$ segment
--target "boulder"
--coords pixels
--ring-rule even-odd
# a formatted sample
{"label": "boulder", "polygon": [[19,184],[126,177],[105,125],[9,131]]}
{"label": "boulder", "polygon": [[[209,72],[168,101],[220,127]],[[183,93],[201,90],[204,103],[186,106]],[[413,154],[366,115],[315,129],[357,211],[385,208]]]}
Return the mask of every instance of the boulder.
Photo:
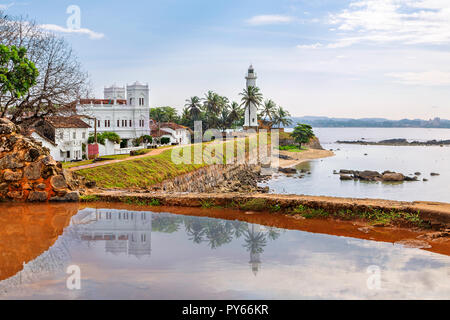
{"label": "boulder", "polygon": [[432,172],[432,173],[429,174],[432,176],[438,176],[441,174],[437,173]]}
{"label": "boulder", "polygon": [[294,168],[281,168],[280,166],[279,171],[286,174],[293,174],[297,173],[297,170]]}
{"label": "boulder", "polygon": [[43,166],[41,162],[35,162],[28,165],[28,166],[24,168],[24,176],[29,180],[36,180],[40,178],[41,176],[42,166]]}
{"label": "boulder", "polygon": [[50,201],[55,202],[75,202],[79,201],[79,192],[77,191],[72,191],[74,192],[69,192],[63,196],[57,196],[50,198]]}
{"label": "boulder", "polygon": [[22,172],[18,171],[17,172],[9,170],[5,170],[3,175],[3,179],[6,181],[16,181],[21,180],[23,175]]}
{"label": "boulder", "polygon": [[0,117],[0,201],[47,201],[54,194],[66,201],[76,201],[79,197],[76,183],[69,185],[65,178],[61,164],[55,161],[50,155],[48,149],[43,147],[41,143],[37,142],[32,138],[23,135],[18,127],[13,124],[10,120]]}
{"label": "boulder", "polygon": [[47,192],[43,191],[31,191],[28,196],[28,198],[27,200],[31,202],[43,202],[47,201],[48,196]]}
{"label": "boulder", "polygon": [[353,177],[349,176],[351,175],[341,174],[340,176],[340,180],[346,181],[349,180],[353,180]]}
{"label": "boulder", "polygon": [[56,190],[68,188],[68,186],[65,179],[63,175],[58,175],[56,176],[52,176],[50,180],[51,186]]}
{"label": "boulder", "polygon": [[376,171],[364,170],[366,171],[356,172],[354,173],[355,177],[359,178],[361,180],[371,181],[375,181],[383,176],[378,172]]}
{"label": "boulder", "polygon": [[382,180],[388,182],[398,182],[403,181],[405,180],[405,176],[403,174],[399,173],[387,173],[382,176]]}

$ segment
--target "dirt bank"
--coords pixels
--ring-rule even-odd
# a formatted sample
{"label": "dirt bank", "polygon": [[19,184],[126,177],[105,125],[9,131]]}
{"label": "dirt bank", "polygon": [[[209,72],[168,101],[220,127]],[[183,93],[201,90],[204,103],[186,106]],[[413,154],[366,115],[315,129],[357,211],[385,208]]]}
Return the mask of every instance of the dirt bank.
{"label": "dirt bank", "polygon": [[274,213],[285,213],[302,218],[324,218],[359,221],[367,221],[379,226],[399,225],[414,228],[429,228],[444,231],[450,229],[450,204],[446,203],[424,202],[406,202],[372,199],[335,198],[333,197],[290,195],[230,193],[223,194],[213,193],[198,193],[194,194],[182,193],[131,193],[123,191],[111,191],[98,193],[90,196],[84,200],[148,204],[182,207],[225,208],[232,208],[250,212],[267,211]]}
{"label": "dirt bank", "polygon": [[287,159],[279,159],[279,166],[283,168],[287,168],[295,166],[303,162],[315,159],[325,158],[330,157],[336,155],[332,151],[326,150],[313,149],[309,149],[301,152],[280,151],[280,155],[288,157],[292,159],[285,160]]}

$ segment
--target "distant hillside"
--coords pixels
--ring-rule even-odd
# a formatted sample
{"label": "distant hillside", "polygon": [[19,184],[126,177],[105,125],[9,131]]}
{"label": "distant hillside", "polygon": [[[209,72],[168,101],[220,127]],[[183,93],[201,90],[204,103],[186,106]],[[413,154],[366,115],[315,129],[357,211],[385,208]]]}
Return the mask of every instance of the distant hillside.
{"label": "distant hillside", "polygon": [[382,118],[364,118],[360,119],[342,118],[314,117],[315,116],[306,116],[302,117],[292,117],[293,124],[290,126],[293,127],[298,123],[303,123],[312,125],[314,127],[369,127],[392,128],[450,128],[450,120],[436,118],[428,120],[415,119],[413,120],[408,119],[396,120],[390,120]]}

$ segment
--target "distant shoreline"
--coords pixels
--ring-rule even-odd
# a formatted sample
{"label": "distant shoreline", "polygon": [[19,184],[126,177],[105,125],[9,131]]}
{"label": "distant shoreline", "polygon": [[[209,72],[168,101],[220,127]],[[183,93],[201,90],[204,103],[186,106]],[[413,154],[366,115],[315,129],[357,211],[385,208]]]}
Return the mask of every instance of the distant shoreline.
{"label": "distant shoreline", "polygon": [[384,140],[376,142],[372,142],[360,140],[350,141],[336,141],[336,143],[341,144],[347,144],[368,145],[372,145],[395,146],[446,146],[450,145],[450,140],[439,140],[417,141],[409,141],[406,139],[391,139],[387,140]]}

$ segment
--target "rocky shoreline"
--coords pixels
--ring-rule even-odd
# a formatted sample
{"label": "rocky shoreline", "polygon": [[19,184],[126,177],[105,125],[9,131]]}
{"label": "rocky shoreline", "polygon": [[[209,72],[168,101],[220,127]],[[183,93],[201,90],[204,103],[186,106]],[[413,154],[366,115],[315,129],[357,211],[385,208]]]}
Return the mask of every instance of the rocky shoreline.
{"label": "rocky shoreline", "polygon": [[396,146],[441,146],[441,147],[450,145],[450,140],[439,140],[417,141],[409,141],[406,139],[399,138],[395,139],[391,139],[383,140],[376,142],[371,142],[363,140],[349,141],[336,141],[336,143],[341,144],[347,144],[368,145],[373,145]]}
{"label": "rocky shoreline", "polygon": [[[371,181],[384,182],[394,182],[415,181],[419,181],[419,177],[423,174],[420,172],[416,172],[413,174],[408,175],[401,173],[390,171],[385,171],[381,173],[377,171],[367,170],[362,171],[341,169],[339,172],[334,169],[333,174],[340,175],[340,180],[346,181],[351,180]],[[432,177],[439,176],[439,173],[431,172],[430,175]],[[424,182],[428,181],[428,178],[421,178]]]}

